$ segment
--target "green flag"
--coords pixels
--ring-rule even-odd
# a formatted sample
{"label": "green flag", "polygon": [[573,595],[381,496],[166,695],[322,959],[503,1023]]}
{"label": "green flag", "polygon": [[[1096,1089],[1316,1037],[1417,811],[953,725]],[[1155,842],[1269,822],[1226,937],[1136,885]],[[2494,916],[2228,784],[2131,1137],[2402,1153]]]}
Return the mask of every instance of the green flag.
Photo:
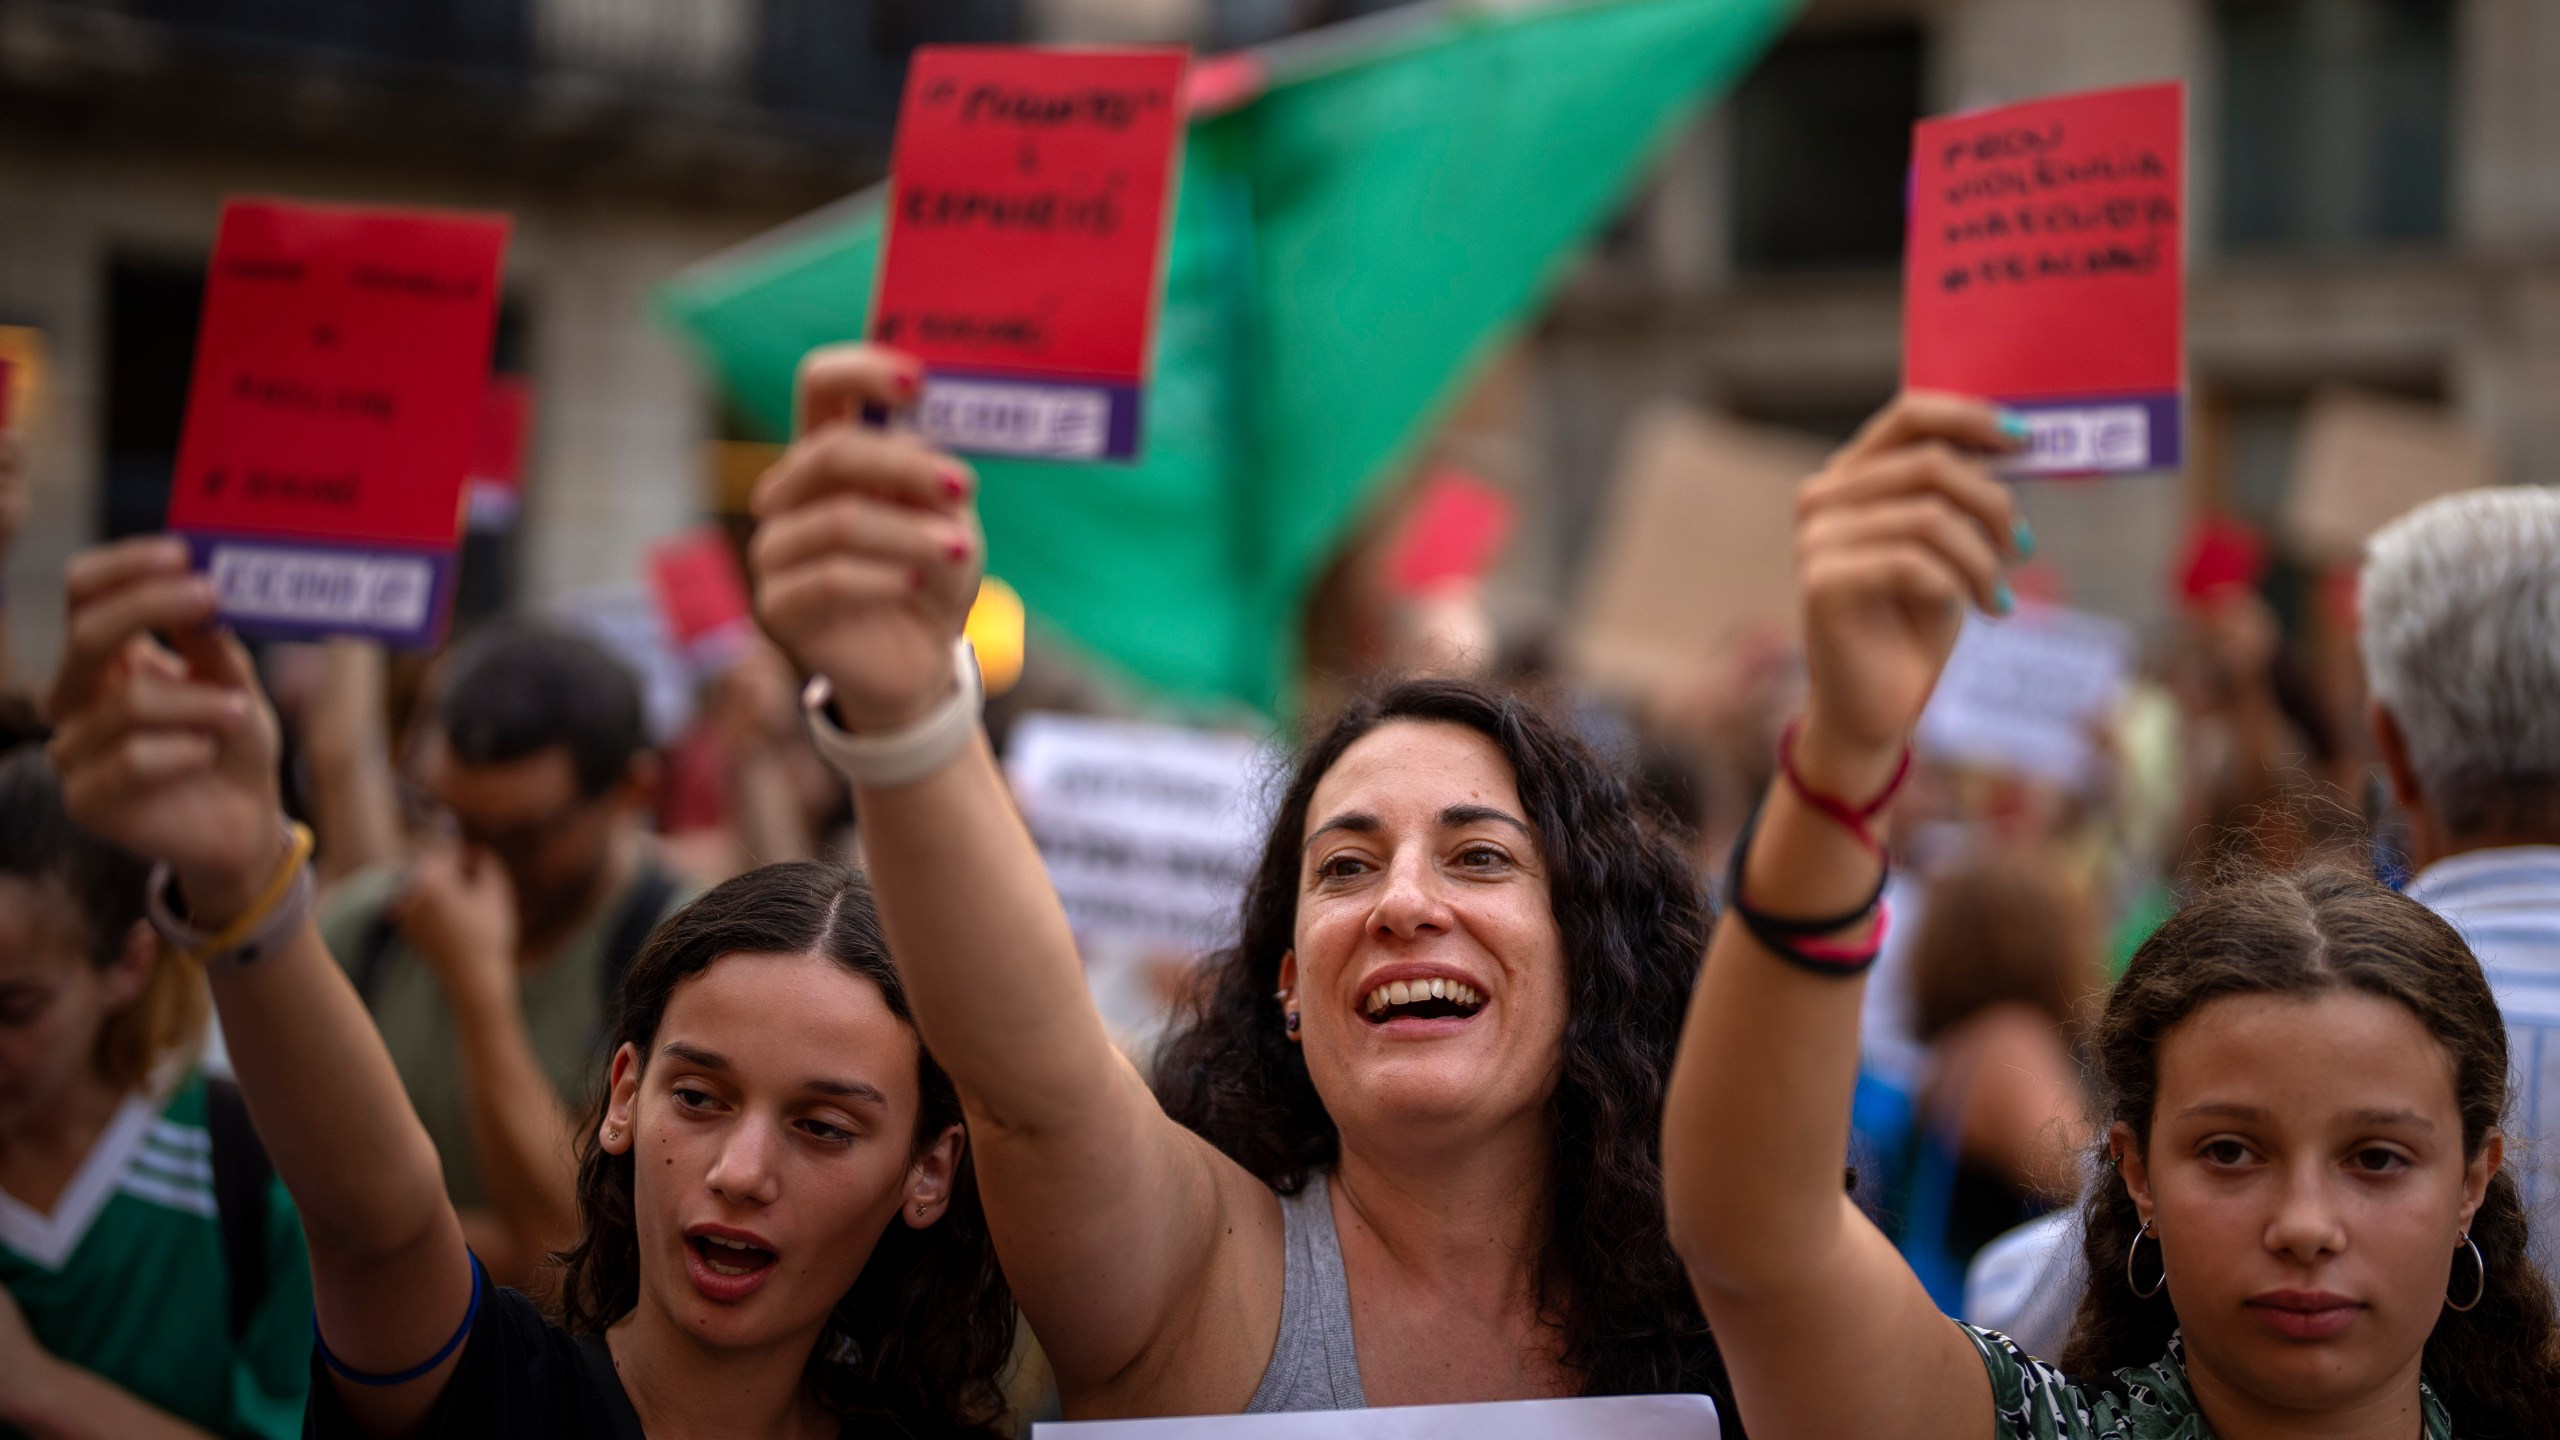
{"label": "green flag", "polygon": [[[1674,133],[1758,55],[1792,12],[1794,0],[1581,0],[1550,5],[1422,5],[1250,52],[1262,88],[1238,108],[1193,119],[1185,151],[1140,462],[1124,468],[985,458],[978,465],[991,568],[1016,586],[1041,620],[1171,699],[1287,709],[1305,594],[1376,490],[1406,465],[1491,356],[1533,313],[1583,242],[1609,221]],[[873,190],[679,276],[662,297],[666,313],[695,340],[747,421],[778,440],[788,432],[794,368],[806,350],[862,333],[883,218]]]}

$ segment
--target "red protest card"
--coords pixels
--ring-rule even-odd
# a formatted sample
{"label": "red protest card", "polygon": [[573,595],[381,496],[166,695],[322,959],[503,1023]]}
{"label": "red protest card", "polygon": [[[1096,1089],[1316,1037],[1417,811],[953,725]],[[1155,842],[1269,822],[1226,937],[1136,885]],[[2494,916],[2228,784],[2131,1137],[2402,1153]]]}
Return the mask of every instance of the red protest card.
{"label": "red protest card", "polygon": [[223,207],[168,515],[218,589],[223,616],[245,630],[277,635],[362,634],[400,645],[429,646],[439,638],[452,591],[463,484],[480,431],[509,222],[506,217],[236,200]]}
{"label": "red protest card", "polygon": [[1515,507],[1507,493],[1462,470],[1443,468],[1432,472],[1391,550],[1388,574],[1393,589],[1406,596],[1419,596],[1451,584],[1478,580],[1497,563],[1515,525]]}
{"label": "red protest card", "polygon": [[920,356],[928,368],[918,425],[955,450],[1070,460],[1129,460],[1137,455],[1140,409],[1172,208],[1172,183],[1182,131],[1185,53],[1177,49],[1059,50],[936,45],[919,49],[912,60],[893,151],[890,213],[872,318],[871,338]]}
{"label": "red protest card", "polygon": [[679,650],[698,661],[714,661],[748,637],[753,626],[748,589],[735,553],[726,535],[717,526],[704,525],[658,543],[651,548],[650,565],[653,586],[670,634]]}
{"label": "red protest card", "polygon": [[476,530],[502,530],[512,525],[520,510],[525,454],[531,423],[533,399],[531,382],[523,375],[493,375],[485,393],[466,490],[466,508],[469,527]]}
{"label": "red protest card", "polygon": [[1905,288],[1905,384],[1985,396],[2021,414],[2032,429],[2030,448],[2016,468],[2033,473],[2126,472],[2175,468],[2183,455],[2184,86],[2172,83],[2071,95],[1921,122],[1914,131]]}

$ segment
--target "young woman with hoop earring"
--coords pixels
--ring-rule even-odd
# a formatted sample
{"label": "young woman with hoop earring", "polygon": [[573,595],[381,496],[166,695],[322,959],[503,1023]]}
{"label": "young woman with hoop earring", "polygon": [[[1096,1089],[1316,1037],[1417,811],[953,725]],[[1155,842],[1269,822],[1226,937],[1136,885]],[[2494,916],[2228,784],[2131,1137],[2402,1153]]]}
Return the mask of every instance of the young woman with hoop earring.
{"label": "young woman with hoop earring", "polygon": [[1865,969],[1889,920],[1877,900],[1889,790],[1968,606],[2006,611],[2002,566],[2018,554],[2012,498],[1989,465],[2017,443],[1995,410],[1954,397],[1908,394],[1889,406],[1799,491],[1796,551],[1810,683],[1806,708],[1757,823],[1737,852],[1730,901],[1695,996],[1667,1110],[1663,1160],[1673,1234],[1726,1355],[1738,1404],[1758,1440],[2121,1440],[2549,1436],[2560,1414],[2552,1296],[2527,1254],[2526,1217],[2502,1163],[2508,1060],[2501,1016],[2475,960],[2455,931],[2423,907],[2346,870],[2236,875],[2198,893],[2137,953],[2093,1035],[2106,1172],[2083,1206],[2089,1288],[2058,1366],[1941,1315],[1893,1248],[1841,1193]]}

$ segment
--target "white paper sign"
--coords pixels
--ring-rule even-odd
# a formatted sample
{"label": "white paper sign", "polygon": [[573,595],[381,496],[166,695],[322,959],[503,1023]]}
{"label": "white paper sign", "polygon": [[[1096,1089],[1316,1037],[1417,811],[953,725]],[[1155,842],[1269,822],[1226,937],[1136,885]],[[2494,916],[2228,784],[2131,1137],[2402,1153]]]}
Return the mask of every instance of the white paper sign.
{"label": "white paper sign", "polygon": [[1014,793],[1077,935],[1174,950],[1209,950],[1230,939],[1268,815],[1267,786],[1279,771],[1276,756],[1253,738],[1235,733],[1035,713],[1018,720],[1010,738],[1007,769]]}
{"label": "white paper sign", "polygon": [[2009,772],[2076,787],[2090,777],[2093,761],[2091,731],[2106,721],[2124,690],[2134,661],[2134,639],[2128,627],[2104,617],[2057,607],[2023,605],[2013,618],[1993,621],[1970,612],[1941,679],[1921,719],[1916,738],[1920,751],[1934,759]]}
{"label": "white paper sign", "polygon": [[1714,1401],[1702,1395],[1647,1395],[1376,1408],[1357,1410],[1034,1424],[1033,1440],[1718,1440],[1721,1430]]}

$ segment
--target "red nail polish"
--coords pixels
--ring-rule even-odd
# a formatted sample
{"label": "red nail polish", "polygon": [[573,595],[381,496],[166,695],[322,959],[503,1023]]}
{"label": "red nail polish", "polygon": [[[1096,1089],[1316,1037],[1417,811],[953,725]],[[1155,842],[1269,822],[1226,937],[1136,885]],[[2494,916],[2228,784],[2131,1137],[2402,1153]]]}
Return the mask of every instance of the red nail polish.
{"label": "red nail polish", "polygon": [[955,499],[965,496],[968,491],[967,481],[962,472],[955,466],[946,465],[939,468],[937,476],[941,489],[949,497]]}
{"label": "red nail polish", "polygon": [[910,370],[899,372],[894,381],[896,390],[902,398],[912,399],[920,392],[922,377],[919,372]]}
{"label": "red nail polish", "polygon": [[967,542],[954,540],[945,547],[948,558],[955,563],[962,562],[968,559],[972,549]]}

